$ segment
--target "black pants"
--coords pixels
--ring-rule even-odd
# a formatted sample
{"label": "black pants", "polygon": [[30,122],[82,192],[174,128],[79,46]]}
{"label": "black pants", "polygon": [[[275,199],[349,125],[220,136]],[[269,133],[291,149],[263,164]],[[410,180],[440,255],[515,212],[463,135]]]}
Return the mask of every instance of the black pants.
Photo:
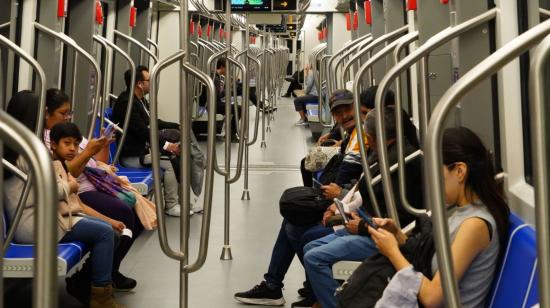
{"label": "black pants", "polygon": [[[232,117],[231,122],[231,135],[236,137],[236,133],[238,129],[237,122],[237,121],[234,116],[233,118],[234,112],[234,106],[231,106],[231,112],[229,116]],[[216,110],[216,113],[225,116],[225,103],[218,103]],[[241,120],[241,116],[242,112],[240,107],[237,108],[239,122]]]}
{"label": "black pants", "polygon": [[304,81],[304,78],[303,71],[298,72],[298,71],[293,74],[292,79],[293,79],[290,84],[287,90],[286,95],[289,95],[293,94],[293,91],[298,89],[302,89],[302,87],[299,81]]}

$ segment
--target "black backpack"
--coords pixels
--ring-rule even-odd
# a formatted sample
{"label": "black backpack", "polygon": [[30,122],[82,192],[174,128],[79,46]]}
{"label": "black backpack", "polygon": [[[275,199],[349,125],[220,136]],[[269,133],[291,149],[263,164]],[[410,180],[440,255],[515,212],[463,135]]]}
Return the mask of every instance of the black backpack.
{"label": "black backpack", "polygon": [[337,176],[339,171],[339,169],[344,157],[344,155],[340,154],[335,154],[329,161],[325,167],[321,176],[319,180],[323,185],[327,185],[336,181]]}
{"label": "black backpack", "polygon": [[279,202],[281,215],[291,223],[291,224],[299,226],[308,226],[320,222],[324,213],[332,201],[324,199],[320,194],[319,190],[311,187],[305,187],[301,186],[288,189],[283,192]]}
{"label": "black backpack", "polygon": [[341,292],[337,295],[338,299],[338,308],[365,308],[374,307],[376,303],[381,297],[384,290],[393,276],[396,272],[392,264],[384,255],[378,253],[363,262],[353,273],[343,286]]}

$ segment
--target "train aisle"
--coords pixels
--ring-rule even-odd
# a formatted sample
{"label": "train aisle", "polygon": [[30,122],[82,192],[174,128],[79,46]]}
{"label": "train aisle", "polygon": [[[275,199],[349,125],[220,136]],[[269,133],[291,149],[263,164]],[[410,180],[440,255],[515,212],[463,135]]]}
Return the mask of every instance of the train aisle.
{"label": "train aisle", "polygon": [[[279,213],[278,204],[281,193],[286,188],[301,185],[299,166],[300,159],[304,157],[311,139],[310,130],[306,127],[294,126],[298,117],[294,110],[292,99],[281,98],[278,103],[275,121],[271,122],[272,133],[266,133],[267,149],[260,149],[261,134],[256,144],[250,147],[250,181],[251,201],[241,201],[243,186],[243,176],[237,184],[231,185],[231,240],[233,261],[223,261],[219,260],[224,236],[223,231],[224,205],[223,176],[215,176],[212,223],[207,261],[200,271],[190,274],[189,307],[244,307],[233,300],[234,292],[245,290],[260,282],[267,269],[271,253],[282,219]],[[143,233],[123,263],[121,272],[138,280],[138,286],[133,292],[115,294],[121,303],[133,308],[146,307],[178,307],[179,285],[178,263],[166,257],[160,249],[157,233]],[[285,280],[284,296],[287,300],[287,306],[297,298],[297,291],[302,285],[304,278],[303,270],[296,259]],[[191,219],[190,259],[194,258],[197,250],[201,216],[195,214]],[[167,221],[169,238],[174,248],[179,246],[179,219],[169,217]],[[218,144],[218,160],[223,163],[223,142]],[[69,295],[63,294],[60,303],[74,303]],[[251,108],[251,123],[253,123],[255,109]],[[234,143],[232,155],[236,155],[237,147]]]}

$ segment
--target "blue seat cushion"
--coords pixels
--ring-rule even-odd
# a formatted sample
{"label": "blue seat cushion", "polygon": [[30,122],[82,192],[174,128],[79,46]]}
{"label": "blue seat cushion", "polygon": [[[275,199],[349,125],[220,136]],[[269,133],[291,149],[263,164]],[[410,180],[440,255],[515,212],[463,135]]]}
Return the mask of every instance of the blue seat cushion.
{"label": "blue seat cushion", "polygon": [[503,261],[500,269],[495,276],[492,295],[489,299],[489,307],[531,307],[538,302],[538,291],[537,278],[538,274],[535,230],[529,225],[524,223],[518,216],[511,214],[510,220],[508,244],[504,252]]}

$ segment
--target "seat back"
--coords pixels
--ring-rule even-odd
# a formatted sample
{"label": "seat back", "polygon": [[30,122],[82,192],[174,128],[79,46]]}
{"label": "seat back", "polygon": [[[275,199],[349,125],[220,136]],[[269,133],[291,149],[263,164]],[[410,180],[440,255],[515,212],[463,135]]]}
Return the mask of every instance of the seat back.
{"label": "seat back", "polygon": [[538,303],[538,276],[537,255],[535,231],[530,225],[524,223],[517,215],[510,214],[510,223],[508,243],[503,257],[502,264],[494,280],[491,295],[488,300],[488,307],[496,308],[505,307],[531,307]]}

